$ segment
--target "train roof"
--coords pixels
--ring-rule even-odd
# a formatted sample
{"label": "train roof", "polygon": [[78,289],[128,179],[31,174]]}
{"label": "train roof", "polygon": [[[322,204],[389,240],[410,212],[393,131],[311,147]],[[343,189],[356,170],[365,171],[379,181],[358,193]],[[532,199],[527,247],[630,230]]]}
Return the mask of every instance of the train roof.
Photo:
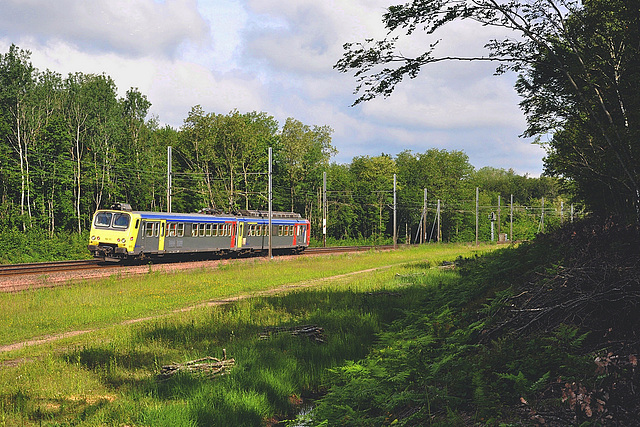
{"label": "train roof", "polygon": [[[183,222],[219,222],[234,221],[240,219],[251,222],[262,223],[268,222],[268,212],[260,211],[252,211],[262,213],[265,215],[242,215],[244,213],[251,213],[247,211],[241,212],[241,215],[221,214],[199,213],[173,213],[161,212],[139,211],[115,209],[101,209],[98,211],[124,212],[139,215],[144,219],[162,219],[170,221]],[[307,221],[298,214],[276,212],[272,216],[272,222],[283,223],[298,223]]]}

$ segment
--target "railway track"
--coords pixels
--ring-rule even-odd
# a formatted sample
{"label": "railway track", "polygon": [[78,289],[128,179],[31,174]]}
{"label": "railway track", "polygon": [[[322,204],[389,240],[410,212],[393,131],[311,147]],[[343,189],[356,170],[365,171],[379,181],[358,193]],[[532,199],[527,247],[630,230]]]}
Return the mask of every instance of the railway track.
{"label": "railway track", "polygon": [[28,274],[43,274],[67,271],[74,271],[86,269],[93,269],[99,266],[100,262],[98,260],[90,259],[88,260],[60,261],[54,262],[27,263],[19,264],[0,265],[0,276],[16,276]]}

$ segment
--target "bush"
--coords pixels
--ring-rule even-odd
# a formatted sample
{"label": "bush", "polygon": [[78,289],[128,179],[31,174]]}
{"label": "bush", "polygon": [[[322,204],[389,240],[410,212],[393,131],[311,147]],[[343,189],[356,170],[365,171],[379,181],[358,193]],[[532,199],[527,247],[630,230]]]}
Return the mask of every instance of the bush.
{"label": "bush", "polygon": [[6,229],[0,233],[0,263],[4,264],[54,261],[91,258],[87,248],[88,232],[80,234],[69,232],[60,232],[50,236],[46,230],[33,228],[26,231],[20,231],[16,229]]}

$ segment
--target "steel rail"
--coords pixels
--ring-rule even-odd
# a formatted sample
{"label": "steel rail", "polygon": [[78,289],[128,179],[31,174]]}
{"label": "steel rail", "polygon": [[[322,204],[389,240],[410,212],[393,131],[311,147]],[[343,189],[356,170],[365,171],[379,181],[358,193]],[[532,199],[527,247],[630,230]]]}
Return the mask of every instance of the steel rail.
{"label": "steel rail", "polygon": [[99,266],[100,260],[92,259],[86,260],[78,260],[49,262],[29,263],[13,264],[6,264],[0,265],[0,276],[4,276],[51,273],[55,272],[88,269],[92,269]]}

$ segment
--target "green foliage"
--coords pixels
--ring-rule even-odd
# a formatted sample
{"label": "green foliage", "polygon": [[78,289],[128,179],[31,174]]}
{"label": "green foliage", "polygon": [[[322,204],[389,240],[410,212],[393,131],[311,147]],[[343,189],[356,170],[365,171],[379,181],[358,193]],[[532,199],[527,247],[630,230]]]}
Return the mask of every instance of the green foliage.
{"label": "green foliage", "polygon": [[45,230],[33,228],[23,232],[19,231],[14,228],[8,228],[0,233],[0,263],[4,264],[55,261],[71,259],[83,259],[91,257],[86,248],[88,236],[86,232],[81,235],[74,233],[57,233],[52,236]]}
{"label": "green foliage", "polygon": [[473,260],[459,260],[461,276],[426,288],[415,309],[408,309],[381,334],[379,342],[367,358],[333,369],[328,392],[318,403],[312,414],[313,425],[450,425],[517,420],[514,410],[521,398],[532,402],[559,377],[564,381],[581,378],[592,368],[590,356],[580,353],[588,334],[571,325],[561,325],[552,331],[528,335],[509,334],[506,330],[504,335],[487,341],[483,336],[496,325],[514,295],[513,284],[546,269],[547,264],[562,257],[562,249],[551,250],[544,244],[531,243],[515,248],[500,250]]}

